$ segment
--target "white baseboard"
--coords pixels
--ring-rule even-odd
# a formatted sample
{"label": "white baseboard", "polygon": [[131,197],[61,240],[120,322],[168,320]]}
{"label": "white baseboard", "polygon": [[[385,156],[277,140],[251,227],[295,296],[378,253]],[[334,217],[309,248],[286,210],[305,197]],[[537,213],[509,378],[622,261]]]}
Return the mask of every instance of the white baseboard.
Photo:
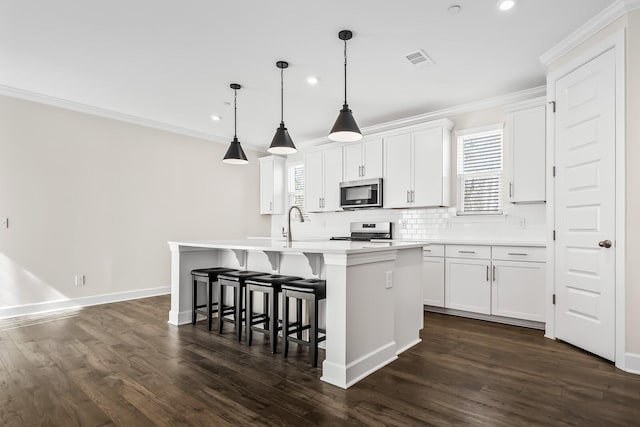
{"label": "white baseboard", "polygon": [[45,302],[0,308],[0,319],[51,312],[61,310],[86,307],[90,306],[149,297],[170,294],[171,290],[170,286],[160,287],[114,293],[83,297],[50,301]]}
{"label": "white baseboard", "polygon": [[423,341],[419,338],[413,341],[401,348],[396,350],[396,355],[398,355],[409,349]]}
{"label": "white baseboard", "polygon": [[499,316],[489,315],[478,313],[469,312],[461,310],[429,306],[424,305],[424,310],[430,312],[452,315],[474,319],[499,323],[522,327],[525,327],[535,329],[545,330],[545,323],[520,319],[510,318]]}
{"label": "white baseboard", "polygon": [[174,325],[178,326],[190,323],[192,322],[192,314],[191,310],[183,311],[176,314],[174,311],[170,310],[168,323]]}
{"label": "white baseboard", "polygon": [[640,354],[626,353],[625,362],[625,371],[631,373],[640,375]]}
{"label": "white baseboard", "polygon": [[344,389],[348,388],[374,372],[394,361],[398,358],[396,354],[396,343],[393,341],[345,365],[340,365],[324,360],[322,367],[322,375],[321,380]]}

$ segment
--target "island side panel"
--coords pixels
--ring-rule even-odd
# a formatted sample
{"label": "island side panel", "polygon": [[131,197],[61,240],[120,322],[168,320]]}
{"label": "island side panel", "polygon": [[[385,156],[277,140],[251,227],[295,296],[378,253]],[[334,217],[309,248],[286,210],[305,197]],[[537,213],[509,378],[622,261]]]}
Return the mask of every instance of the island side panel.
{"label": "island side panel", "polygon": [[386,288],[387,274],[393,275],[396,250],[346,255],[337,255],[325,254],[327,289],[326,318],[327,340],[322,380],[346,389],[368,375],[396,359],[395,326],[394,309],[395,305],[394,288]]}
{"label": "island side panel", "polygon": [[399,354],[420,342],[420,331],[423,327],[424,318],[422,276],[422,248],[399,250],[395,261],[393,282],[395,301],[395,329],[396,353]]}
{"label": "island side panel", "polygon": [[215,249],[190,247],[179,245],[171,244],[171,306],[168,323],[175,325],[179,325],[186,324],[191,322],[192,299],[193,295],[192,288],[191,270],[199,268],[208,268],[220,265],[219,254],[219,250]]}

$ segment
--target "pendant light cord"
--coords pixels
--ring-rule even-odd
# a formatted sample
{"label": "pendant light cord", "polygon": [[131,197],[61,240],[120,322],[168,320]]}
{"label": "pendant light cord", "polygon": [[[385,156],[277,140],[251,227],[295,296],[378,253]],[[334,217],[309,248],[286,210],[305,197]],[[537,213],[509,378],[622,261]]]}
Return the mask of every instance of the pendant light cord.
{"label": "pendant light cord", "polygon": [[283,113],[284,109],[283,104],[284,106],[284,99],[283,78],[284,68],[281,68],[281,123],[284,124]]}
{"label": "pendant light cord", "polygon": [[237,139],[237,89],[234,89],[234,139]]}
{"label": "pendant light cord", "polygon": [[347,103],[347,40],[344,40],[344,104],[346,107]]}

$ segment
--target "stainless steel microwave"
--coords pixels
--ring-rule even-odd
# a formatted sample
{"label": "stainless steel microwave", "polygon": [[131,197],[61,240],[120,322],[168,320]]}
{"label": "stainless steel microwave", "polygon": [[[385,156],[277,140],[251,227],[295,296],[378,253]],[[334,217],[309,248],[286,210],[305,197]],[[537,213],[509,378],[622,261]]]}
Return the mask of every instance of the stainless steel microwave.
{"label": "stainless steel microwave", "polygon": [[340,184],[340,204],[341,208],[346,209],[367,208],[382,207],[383,203],[382,194],[382,178],[372,179],[344,182]]}

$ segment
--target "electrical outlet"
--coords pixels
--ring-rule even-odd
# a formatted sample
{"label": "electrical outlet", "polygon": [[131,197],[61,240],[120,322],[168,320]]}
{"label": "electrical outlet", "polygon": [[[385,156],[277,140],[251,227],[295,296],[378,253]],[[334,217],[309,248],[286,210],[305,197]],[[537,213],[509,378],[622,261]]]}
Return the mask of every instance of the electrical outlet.
{"label": "electrical outlet", "polygon": [[9,222],[8,218],[4,217],[3,217],[1,218],[0,219],[0,228],[9,228]]}
{"label": "electrical outlet", "polygon": [[85,276],[83,275],[75,275],[75,286],[77,287],[84,286],[85,284]]}
{"label": "electrical outlet", "polygon": [[389,289],[393,287],[393,272],[391,271],[387,271],[386,274],[385,288],[388,289]]}

